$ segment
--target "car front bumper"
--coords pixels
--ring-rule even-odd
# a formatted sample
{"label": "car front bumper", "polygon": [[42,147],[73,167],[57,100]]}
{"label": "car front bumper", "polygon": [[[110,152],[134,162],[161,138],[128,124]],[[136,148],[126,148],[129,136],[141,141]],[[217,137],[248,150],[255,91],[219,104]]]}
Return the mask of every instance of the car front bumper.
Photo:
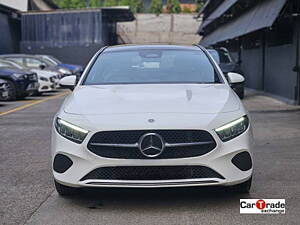
{"label": "car front bumper", "polygon": [[45,92],[52,91],[54,86],[53,86],[52,82],[48,81],[39,80],[39,87],[38,91],[41,92]]}
{"label": "car front bumper", "polygon": [[[227,142],[222,142],[214,132],[210,132],[218,144],[215,149],[208,153],[197,157],[169,159],[120,159],[104,158],[94,154],[87,149],[87,143],[93,134],[88,134],[83,143],[79,144],[74,143],[66,139],[57,133],[54,128],[52,132],[52,161],[57,154],[62,154],[72,160],[72,165],[64,173],[58,173],[53,170],[53,174],[56,181],[67,186],[80,187],[131,187],[135,188],[174,187],[197,186],[232,185],[241,183],[249,179],[252,175],[252,160],[250,169],[243,171],[233,164],[232,159],[239,153],[245,152],[249,153],[252,159],[251,149],[252,141],[252,132],[250,126],[243,134]],[[160,166],[202,166],[207,167],[220,174],[224,178],[208,178],[161,180],[104,180],[92,179],[82,180],[82,178],[90,172],[98,168],[105,167],[122,167],[124,166],[147,166],[151,167]]]}

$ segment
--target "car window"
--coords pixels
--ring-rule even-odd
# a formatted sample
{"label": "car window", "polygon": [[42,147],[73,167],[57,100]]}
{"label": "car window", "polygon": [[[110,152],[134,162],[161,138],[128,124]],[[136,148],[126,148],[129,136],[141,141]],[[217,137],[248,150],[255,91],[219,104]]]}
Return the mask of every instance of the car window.
{"label": "car window", "polygon": [[88,85],[99,84],[137,83],[221,83],[220,79],[213,66],[204,52],[197,50],[177,50],[153,49],[151,50],[118,51],[106,52],[99,55],[86,78],[84,84]]}
{"label": "car window", "polygon": [[39,68],[43,63],[42,61],[32,58],[25,58],[25,65],[30,68]]}
{"label": "car window", "polygon": [[10,64],[6,62],[0,61],[0,67],[12,67]]}
{"label": "car window", "polygon": [[220,63],[231,63],[232,61],[231,56],[230,58],[229,52],[222,50],[220,50],[218,51],[219,55]]}
{"label": "car window", "polygon": [[45,63],[49,66],[56,66],[57,64],[55,61],[51,60],[52,59],[45,56],[43,56],[43,59]]}
{"label": "car window", "polygon": [[56,65],[61,64],[63,63],[56,58],[55,57],[46,55],[45,58],[46,58],[54,63]]}
{"label": "car window", "polygon": [[215,50],[210,49],[209,51],[208,49],[208,51],[213,58],[216,62],[218,64],[220,64],[220,58],[218,52]]}
{"label": "car window", "polygon": [[8,61],[7,63],[11,65],[9,66],[20,69],[24,69],[25,67],[18,63],[13,61]]}
{"label": "car window", "polygon": [[5,59],[11,60],[22,65],[24,64],[23,58],[17,57],[13,58],[15,57],[8,57]]}

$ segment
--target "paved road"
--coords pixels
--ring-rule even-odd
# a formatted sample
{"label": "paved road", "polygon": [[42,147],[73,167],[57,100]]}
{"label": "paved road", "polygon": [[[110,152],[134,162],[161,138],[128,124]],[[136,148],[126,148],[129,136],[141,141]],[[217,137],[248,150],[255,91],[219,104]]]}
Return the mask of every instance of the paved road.
{"label": "paved road", "polygon": [[[52,118],[62,102],[63,96],[36,104],[22,110],[0,116],[0,224],[38,224],[42,225],[95,224],[115,225],[122,224],[172,224],[176,225],[209,224],[299,224],[300,194],[299,190],[300,180],[300,110],[284,110],[284,106],[275,111],[272,105],[271,110],[263,111],[269,103],[267,98],[260,99],[254,98],[249,98],[245,101],[250,108],[254,122],[254,130],[256,142],[254,153],[255,161],[254,184],[250,195],[245,195],[229,193],[222,189],[198,189],[194,188],[143,190],[134,189],[92,190],[87,191],[80,196],[64,198],[59,197],[54,190],[50,168],[50,130]],[[239,198],[285,198],[287,205],[286,215],[239,215]],[[25,103],[18,102],[0,107],[0,111],[10,110]],[[250,105],[255,101],[259,103]]]}

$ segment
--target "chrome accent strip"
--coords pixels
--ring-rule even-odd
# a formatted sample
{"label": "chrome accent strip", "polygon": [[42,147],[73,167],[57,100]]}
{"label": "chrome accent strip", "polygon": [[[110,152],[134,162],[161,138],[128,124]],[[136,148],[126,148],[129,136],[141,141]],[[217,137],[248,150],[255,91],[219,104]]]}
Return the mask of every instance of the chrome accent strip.
{"label": "chrome accent strip", "polygon": [[90,143],[90,145],[96,146],[100,146],[115,147],[123,147],[128,148],[133,147],[137,147],[139,146],[138,143],[130,144],[120,144],[104,143]]}
{"label": "chrome accent strip", "polygon": [[143,183],[141,182],[137,183],[129,182],[131,183],[123,182],[98,182],[96,181],[92,182],[88,182],[85,184],[92,185],[117,185],[134,186],[150,186],[148,187],[155,186],[172,185],[181,185],[198,184],[210,184],[219,183],[218,181],[214,180],[206,180],[204,181],[195,181],[177,182],[165,182],[147,183]]}
{"label": "chrome accent strip", "polygon": [[188,146],[203,145],[210,144],[214,142],[212,141],[207,141],[205,142],[199,142],[183,143],[165,143],[165,147],[175,147]]}
{"label": "chrome accent strip", "polygon": [[[214,142],[212,141],[207,141],[205,142],[200,142],[182,143],[165,143],[164,147],[174,147],[189,146],[202,145],[211,144]],[[95,146],[99,146],[116,147],[123,147],[127,148],[134,147],[139,147],[139,145],[138,143],[130,144],[121,144],[103,143],[90,143],[90,145]]]}

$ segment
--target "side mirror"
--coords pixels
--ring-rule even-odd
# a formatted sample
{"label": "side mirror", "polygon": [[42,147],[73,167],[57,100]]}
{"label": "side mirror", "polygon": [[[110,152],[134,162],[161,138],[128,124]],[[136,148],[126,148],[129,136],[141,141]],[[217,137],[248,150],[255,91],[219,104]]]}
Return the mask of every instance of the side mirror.
{"label": "side mirror", "polygon": [[46,65],[44,64],[40,64],[39,67],[42,71],[43,70],[46,68]]}
{"label": "side mirror", "polygon": [[245,78],[241,75],[237,73],[236,73],[231,72],[227,73],[228,80],[230,84],[241,83],[243,83],[245,80]]}
{"label": "side mirror", "polygon": [[76,80],[76,76],[74,75],[70,75],[72,76],[67,76],[63,78],[59,81],[61,87],[63,88],[67,88],[71,90],[73,90],[75,88]]}

